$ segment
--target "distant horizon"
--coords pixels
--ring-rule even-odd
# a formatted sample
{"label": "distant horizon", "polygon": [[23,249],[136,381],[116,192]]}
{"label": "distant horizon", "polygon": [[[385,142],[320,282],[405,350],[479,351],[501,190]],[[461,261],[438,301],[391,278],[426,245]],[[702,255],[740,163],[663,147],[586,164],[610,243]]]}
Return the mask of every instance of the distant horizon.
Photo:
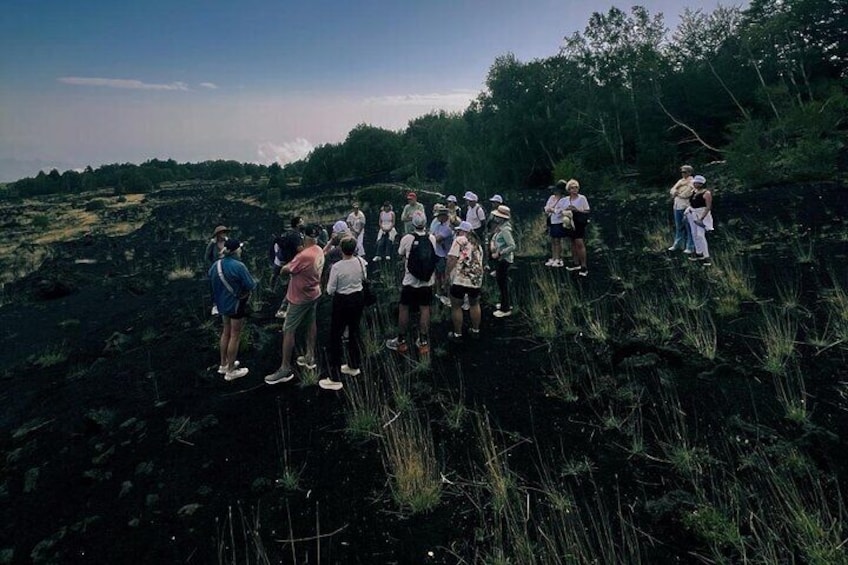
{"label": "distant horizon", "polygon": [[[631,4],[612,1],[609,5],[532,0],[519,6],[505,0],[398,4],[381,0],[370,0],[350,5],[320,0],[313,2],[255,0],[240,6],[214,0],[201,10],[156,0],[136,6],[93,0],[82,9],[57,0],[12,0],[0,25],[0,92],[5,108],[0,115],[0,182],[11,182],[56,168],[60,172],[117,163],[140,164],[153,158],[193,163],[219,159],[268,165],[296,161],[320,144],[340,142],[360,122],[393,130],[404,130],[410,120],[433,111],[460,112],[484,89],[486,76],[496,57],[510,52],[525,61],[556,55],[564,37],[584,30],[592,11],[604,12],[614,5],[627,12]],[[662,12],[668,29],[673,31],[684,8],[712,11],[719,3],[694,5],[686,0],[653,0],[641,3],[652,15]]]}

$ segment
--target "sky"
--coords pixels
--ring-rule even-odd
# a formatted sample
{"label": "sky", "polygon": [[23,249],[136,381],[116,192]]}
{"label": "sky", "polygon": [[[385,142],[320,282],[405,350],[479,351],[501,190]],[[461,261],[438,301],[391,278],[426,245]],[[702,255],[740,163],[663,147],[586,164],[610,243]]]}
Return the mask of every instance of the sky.
{"label": "sky", "polygon": [[193,162],[215,159],[284,164],[304,157],[316,145],[341,142],[359,122],[400,131],[413,118],[434,110],[461,111],[483,90],[486,76],[496,57],[511,52],[522,62],[556,55],[564,37],[584,29],[592,12],[641,4],[652,14],[663,12],[668,28],[673,28],[684,7],[711,11],[718,3],[693,0],[594,1],[580,0],[149,0],[126,2],[111,0],[5,0],[0,21],[0,183],[54,168],[61,170],[113,163],[138,163],[154,158]]}

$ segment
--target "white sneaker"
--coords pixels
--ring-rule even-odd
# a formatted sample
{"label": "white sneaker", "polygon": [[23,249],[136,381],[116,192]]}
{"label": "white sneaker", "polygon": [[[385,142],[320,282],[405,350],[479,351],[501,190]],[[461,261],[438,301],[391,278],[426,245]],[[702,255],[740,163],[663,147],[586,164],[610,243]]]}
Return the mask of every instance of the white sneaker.
{"label": "white sneaker", "polygon": [[[229,367],[224,365],[219,365],[217,372],[217,373],[222,375],[226,374],[229,370]],[[240,366],[240,362],[236,360],[233,364],[233,368],[236,369]]]}
{"label": "white sneaker", "polygon": [[554,264],[556,261],[555,259],[551,258],[544,263],[544,266],[548,266],[549,267],[554,266]]}
{"label": "white sneaker", "polygon": [[677,247],[673,245],[667,249],[667,251],[672,252],[677,250]]}
{"label": "white sneaker", "polygon": [[311,370],[317,369],[317,365],[314,360],[310,360],[305,356],[299,356],[296,360],[296,364],[301,367]]}
{"label": "white sneaker", "polygon": [[693,252],[692,250],[688,249],[684,249],[683,253],[687,255],[691,255]]}
{"label": "white sneaker", "polygon": [[340,381],[335,381],[329,378],[325,378],[320,380],[319,380],[318,384],[321,389],[328,390],[337,391],[343,389],[343,385]]}
{"label": "white sneaker", "polygon": [[230,370],[225,373],[224,378],[227,381],[232,381],[245,376],[249,373],[249,368],[238,368]]}
{"label": "white sneaker", "polygon": [[372,262],[379,262],[381,259],[381,257],[379,256],[375,256],[372,258]]}
{"label": "white sneaker", "polygon": [[361,373],[361,369],[357,368],[350,368],[348,364],[343,364],[340,369],[340,373],[350,376],[359,376]]}
{"label": "white sneaker", "polygon": [[217,305],[213,305],[211,309],[211,315],[215,316],[219,314],[219,313]]}
{"label": "white sneaker", "polygon": [[384,259],[386,261],[390,261],[391,259],[391,257],[389,256],[385,256]]}
{"label": "white sneaker", "polygon": [[512,310],[503,311],[499,309],[495,311],[494,310],[493,316],[500,318],[508,317],[512,315]]}
{"label": "white sneaker", "polygon": [[560,268],[564,266],[564,264],[563,260],[559,259],[556,260],[555,259],[551,266],[555,268]]}
{"label": "white sneaker", "polygon": [[579,265],[569,265],[569,266],[565,268],[569,271],[578,271],[582,269],[583,268]]}

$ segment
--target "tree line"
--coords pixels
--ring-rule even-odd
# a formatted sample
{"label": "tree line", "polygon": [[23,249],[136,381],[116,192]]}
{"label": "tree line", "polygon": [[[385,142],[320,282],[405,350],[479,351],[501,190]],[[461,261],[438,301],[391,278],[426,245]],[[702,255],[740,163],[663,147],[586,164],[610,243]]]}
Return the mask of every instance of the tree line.
{"label": "tree line", "polygon": [[510,53],[497,58],[489,69],[484,89],[463,113],[434,112],[412,119],[403,131],[392,131],[362,123],[351,130],[343,142],[318,146],[303,160],[280,167],[221,161],[190,164],[153,160],[140,165],[109,165],[81,173],[53,171],[16,182],[14,188],[22,194],[84,190],[107,185],[142,191],[162,182],[192,179],[214,180],[268,176],[269,188],[282,189],[293,181],[311,185],[391,173],[398,180],[444,183],[447,190],[540,186],[556,178],[580,177],[594,184],[612,183],[626,175],[648,184],[674,176],[679,162],[702,163],[724,159],[735,176],[748,187],[783,181],[831,178],[845,146],[848,74],[848,16],[842,0],[753,0],[747,9],[720,6],[711,12],[685,9],[676,30],[667,29],[662,14],[651,14],[640,5],[625,11],[615,8],[593,14],[583,31],[565,37],[558,54],[524,63]]}

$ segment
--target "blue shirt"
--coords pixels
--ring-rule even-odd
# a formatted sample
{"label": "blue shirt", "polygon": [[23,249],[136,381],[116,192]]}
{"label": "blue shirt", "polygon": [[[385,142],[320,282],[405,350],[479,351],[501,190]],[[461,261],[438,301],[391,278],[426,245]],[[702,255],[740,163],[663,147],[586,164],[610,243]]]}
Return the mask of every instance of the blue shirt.
{"label": "blue shirt", "polygon": [[443,258],[447,256],[452,244],[454,236],[454,231],[449,222],[441,223],[437,217],[431,224],[429,233],[437,238],[437,243],[435,247],[435,250],[437,257]]}
{"label": "blue shirt", "polygon": [[225,257],[220,260],[224,277],[232,288],[232,294],[220,279],[217,269],[217,261],[213,264],[208,273],[212,289],[214,302],[221,315],[231,315],[236,313],[240,297],[244,298],[256,287],[256,283],[243,263],[234,257]]}

